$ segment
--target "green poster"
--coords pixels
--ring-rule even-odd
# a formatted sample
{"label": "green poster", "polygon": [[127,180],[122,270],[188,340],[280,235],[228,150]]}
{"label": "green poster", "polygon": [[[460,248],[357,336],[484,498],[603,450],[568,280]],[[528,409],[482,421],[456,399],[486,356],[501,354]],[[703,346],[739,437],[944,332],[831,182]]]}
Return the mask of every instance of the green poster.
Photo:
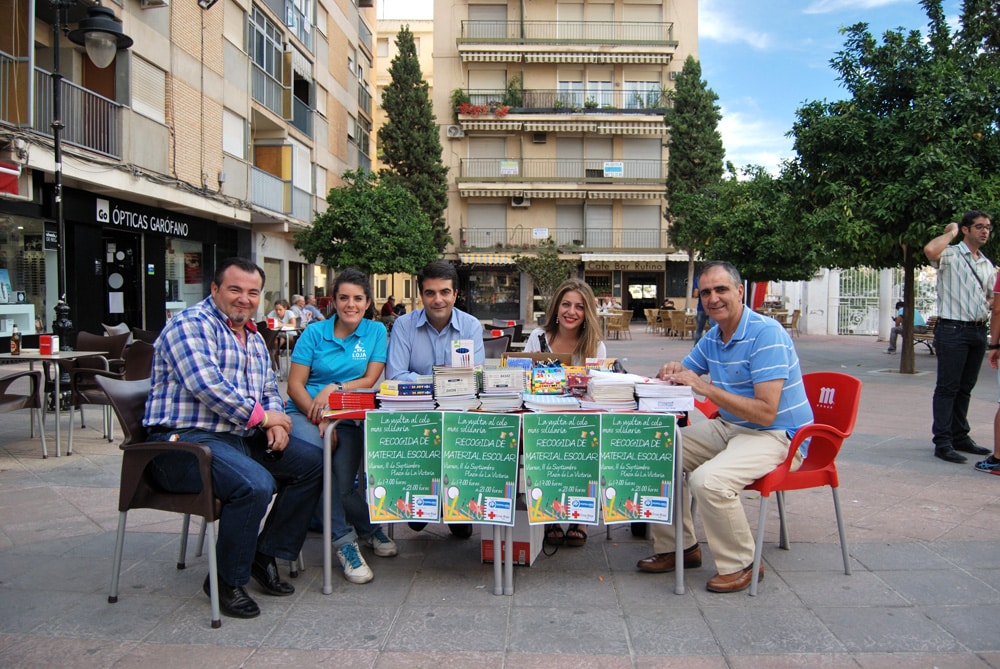
{"label": "green poster", "polygon": [[443,422],[442,463],[443,518],[444,522],[477,523],[514,526],[514,497],[517,485],[520,415],[445,411]]}
{"label": "green poster", "polygon": [[603,517],[606,524],[641,521],[672,524],[672,506],[675,436],[675,416],[666,414],[631,414],[605,414],[601,416],[601,480]]}
{"label": "green poster", "polygon": [[389,412],[371,411],[367,413],[365,428],[366,470],[368,475],[367,498],[372,522],[439,521],[439,489],[441,465],[441,412]]}
{"label": "green poster", "polygon": [[559,413],[532,413],[523,415],[523,439],[525,490],[527,498],[529,520],[531,524],[563,522],[598,524],[597,514],[600,455],[600,418],[599,414]]}

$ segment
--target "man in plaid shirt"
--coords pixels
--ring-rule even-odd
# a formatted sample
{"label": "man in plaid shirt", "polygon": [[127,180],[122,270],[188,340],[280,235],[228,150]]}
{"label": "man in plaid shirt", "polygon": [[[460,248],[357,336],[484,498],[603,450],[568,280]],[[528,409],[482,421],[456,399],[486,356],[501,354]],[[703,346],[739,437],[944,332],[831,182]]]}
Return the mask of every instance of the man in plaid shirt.
{"label": "man in plaid shirt", "polygon": [[[259,615],[260,609],[244,588],[252,576],[267,594],[287,597],[295,588],[280,578],[274,558],[296,560],[322,488],[322,451],[289,443],[290,419],[286,416],[266,346],[253,321],[264,282],[264,270],[248,260],[233,257],[220,263],[212,283],[210,296],[172,317],[157,340],[150,391],[144,421],[151,441],[179,441],[203,443],[212,449],[212,478],[215,495],[223,502],[217,542],[220,607],[229,617],[250,618]],[[188,453],[158,457],[151,466],[153,475],[166,490],[181,492],[201,489],[194,459]],[[275,493],[276,498],[259,537],[257,532]],[[208,595],[208,578],[203,587]]]}

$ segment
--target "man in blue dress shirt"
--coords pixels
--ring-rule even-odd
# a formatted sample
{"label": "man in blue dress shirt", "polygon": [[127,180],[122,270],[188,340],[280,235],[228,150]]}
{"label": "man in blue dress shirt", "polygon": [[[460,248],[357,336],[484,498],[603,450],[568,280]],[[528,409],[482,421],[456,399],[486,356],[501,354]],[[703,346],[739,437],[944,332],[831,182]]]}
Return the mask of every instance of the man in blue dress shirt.
{"label": "man in blue dress shirt", "polygon": [[[389,341],[385,377],[389,380],[413,381],[420,376],[432,376],[434,366],[451,365],[452,340],[465,339],[473,341],[473,364],[484,365],[483,325],[475,317],[456,308],[458,275],[454,265],[444,261],[434,261],[425,266],[417,276],[423,307],[395,319]],[[471,537],[472,527],[467,524],[450,524],[449,528],[454,535],[463,538]],[[410,523],[411,528],[420,531],[427,523]]]}

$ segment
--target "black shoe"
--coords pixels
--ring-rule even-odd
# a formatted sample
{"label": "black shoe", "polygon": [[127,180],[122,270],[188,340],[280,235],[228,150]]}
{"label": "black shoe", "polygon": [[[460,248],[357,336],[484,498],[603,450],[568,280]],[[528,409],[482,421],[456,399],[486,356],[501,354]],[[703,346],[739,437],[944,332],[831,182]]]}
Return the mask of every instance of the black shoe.
{"label": "black shoe", "polygon": [[954,446],[954,450],[982,456],[983,455],[990,455],[994,451],[980,446],[975,442],[970,440],[969,442],[961,444],[957,444]]}
{"label": "black shoe", "polygon": [[257,552],[251,567],[251,575],[267,594],[278,596],[289,596],[295,592],[294,586],[284,581],[280,577],[275,558]]}
{"label": "black shoe", "polygon": [[408,525],[410,529],[416,532],[422,531],[426,527],[428,523],[424,522],[409,522]]}
{"label": "black shoe", "polygon": [[[218,583],[220,612],[230,617],[247,619],[256,617],[261,613],[257,604],[248,594],[244,586],[231,586],[225,583],[220,579]],[[203,585],[203,590],[210,598],[210,581],[207,575]]]}
{"label": "black shoe", "polygon": [[473,530],[473,526],[470,524],[450,524],[449,529],[454,536],[461,539],[467,539],[471,537]]}
{"label": "black shoe", "polygon": [[967,462],[967,458],[959,453],[953,448],[946,449],[941,449],[935,450],[934,457],[953,463],[962,464]]}

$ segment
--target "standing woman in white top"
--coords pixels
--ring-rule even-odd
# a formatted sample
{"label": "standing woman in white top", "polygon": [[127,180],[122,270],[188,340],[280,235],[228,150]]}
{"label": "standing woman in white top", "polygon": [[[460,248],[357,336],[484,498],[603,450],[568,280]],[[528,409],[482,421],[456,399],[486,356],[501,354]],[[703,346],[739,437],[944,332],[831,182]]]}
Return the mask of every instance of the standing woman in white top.
{"label": "standing woman in white top", "polygon": [[[583,365],[587,358],[607,358],[605,343],[601,339],[601,330],[595,306],[596,300],[591,288],[583,280],[569,278],[558,287],[546,310],[546,327],[532,330],[523,350],[529,353],[546,352],[571,354],[575,365]],[[546,525],[545,542],[552,545],[584,546],[588,535],[582,525],[570,524],[565,533],[559,524]]]}

